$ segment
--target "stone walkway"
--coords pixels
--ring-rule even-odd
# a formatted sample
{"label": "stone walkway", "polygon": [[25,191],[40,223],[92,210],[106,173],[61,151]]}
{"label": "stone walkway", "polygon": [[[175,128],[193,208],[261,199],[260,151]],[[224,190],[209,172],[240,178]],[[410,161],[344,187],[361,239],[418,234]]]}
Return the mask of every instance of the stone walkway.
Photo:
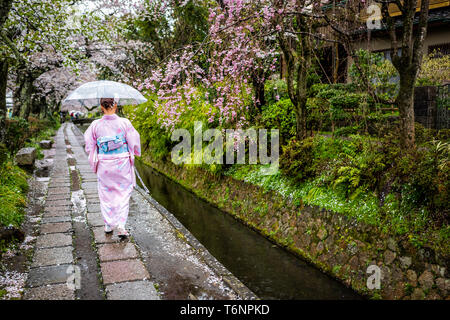
{"label": "stone walkway", "polygon": [[[131,238],[122,242],[116,235],[105,235],[97,190],[97,177],[91,170],[83,148],[80,134],[72,123],[64,123],[55,137],[55,154],[44,209],[41,218],[40,231],[35,244],[35,248],[23,298],[28,299],[78,299],[82,300],[103,299],[157,300],[171,298],[158,291],[160,286],[167,287],[168,283],[155,283],[149,270],[157,270],[156,261],[149,262],[147,258],[153,254],[145,249],[147,244],[136,244],[131,230]],[[231,282],[225,278],[233,277],[228,271],[220,275],[204,261],[216,259],[209,256],[205,259],[205,250],[194,248],[179,238],[180,230],[176,230],[166,217],[142,196],[133,191],[132,201],[133,205],[129,214],[135,219],[145,211],[147,219],[153,219],[154,231],[164,234],[164,246],[174,248],[177,252],[173,254],[195,262],[190,266],[184,266],[184,269],[197,269],[205,275],[204,283],[197,284],[208,288],[203,291],[214,292],[206,297],[224,299],[257,298],[235,278]],[[174,261],[175,265],[169,266],[175,270],[180,263]],[[198,298],[190,293],[185,299]],[[188,231],[182,230],[189,239]],[[224,269],[218,262],[213,263]],[[196,278],[201,278],[197,273]]]}

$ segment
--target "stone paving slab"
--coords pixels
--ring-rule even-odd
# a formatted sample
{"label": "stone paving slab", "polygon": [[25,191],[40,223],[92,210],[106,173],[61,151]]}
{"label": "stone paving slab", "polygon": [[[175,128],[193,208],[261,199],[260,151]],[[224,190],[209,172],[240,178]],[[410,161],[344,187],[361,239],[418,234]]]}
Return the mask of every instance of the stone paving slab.
{"label": "stone paving slab", "polygon": [[56,188],[70,188],[70,182],[53,182],[51,181],[49,185],[49,189]]}
{"label": "stone paving slab", "polygon": [[52,223],[66,222],[70,222],[72,220],[70,216],[55,216],[53,217],[43,217],[41,223],[41,224]]}
{"label": "stone paving slab", "polygon": [[50,217],[70,217],[71,215],[71,211],[66,209],[55,208],[54,210],[44,211],[43,217],[47,218]]}
{"label": "stone paving slab", "polygon": [[[62,185],[72,182],[69,176],[57,176],[53,175],[50,181],[51,184]],[[62,168],[61,173],[62,173],[66,174],[65,169],[67,168]],[[65,159],[63,160],[56,159],[55,161],[66,161]]]}
{"label": "stone paving slab", "polygon": [[71,205],[71,203],[69,200],[65,199],[55,200],[51,200],[47,199],[45,203],[46,207],[67,207]]}
{"label": "stone paving slab", "polygon": [[48,195],[67,194],[68,192],[70,195],[70,188],[63,187],[65,188],[49,188],[48,191]]}
{"label": "stone paving slab", "polygon": [[24,298],[26,300],[75,300],[75,295],[73,290],[70,290],[66,284],[58,284],[56,285],[52,285],[44,286],[33,288],[28,289],[25,293]]}
{"label": "stone paving slab", "polygon": [[[70,201],[68,204],[63,206],[64,205],[58,206],[48,206],[46,205],[44,212],[44,213],[46,212],[63,211],[71,211],[71,206]],[[64,201],[66,201],[65,199]]]}
{"label": "stone paving slab", "polygon": [[32,268],[29,273],[27,279],[27,287],[35,287],[52,284],[66,283],[69,276],[68,269],[73,264],[63,264],[63,265]]}
{"label": "stone paving slab", "polygon": [[83,189],[87,189],[91,188],[92,189],[96,189],[97,187],[97,181],[93,181],[87,182],[83,181],[81,185],[81,186]]}
{"label": "stone paving slab", "polygon": [[97,197],[86,197],[89,203],[94,204],[100,204],[100,199]]}
{"label": "stone paving slab", "polygon": [[59,247],[70,246],[72,243],[72,236],[68,234],[60,233],[54,233],[52,234],[41,235],[37,237],[36,246],[38,248],[44,248]]}
{"label": "stone paving slab", "polygon": [[[95,190],[84,190],[84,193],[86,197],[90,196],[94,196],[97,195],[98,197],[98,191],[97,189]],[[92,209],[96,210],[98,209],[92,208],[91,207],[91,211]],[[97,204],[96,206],[98,206]]]}
{"label": "stone paving slab", "polygon": [[95,174],[91,175],[91,174],[84,173],[81,171],[80,173],[82,177],[82,181],[85,182],[97,182],[98,180],[97,176]]}
{"label": "stone paving slab", "polygon": [[72,226],[70,222],[63,222],[61,223],[50,223],[41,225],[40,230],[41,234],[61,233],[63,233],[67,232],[71,230]]}
{"label": "stone paving slab", "polygon": [[63,200],[70,200],[70,198],[71,198],[69,193],[62,193],[60,194],[54,194],[47,196],[46,201]]}
{"label": "stone paving slab", "polygon": [[107,299],[111,300],[160,300],[159,295],[151,281],[134,281],[132,282],[126,282],[118,283],[106,286]]}
{"label": "stone paving slab", "polygon": [[133,243],[128,242],[123,242],[119,243],[110,243],[101,245],[98,250],[100,262],[117,260],[132,259],[139,257],[138,253]]}
{"label": "stone paving slab", "polygon": [[88,212],[87,215],[87,220],[89,225],[95,227],[104,226],[104,223],[103,218],[100,212],[96,212],[92,213],[93,212]]}
{"label": "stone paving slab", "polygon": [[143,264],[140,260],[122,260],[118,261],[104,262],[100,264],[104,284],[109,284],[128,281],[148,279],[149,275]]}
{"label": "stone paving slab", "polygon": [[99,199],[98,193],[94,194],[87,194],[85,195],[86,199],[92,200]]}
{"label": "stone paving slab", "polygon": [[[86,192],[84,193],[97,193],[98,195],[98,189],[97,184],[94,186],[93,186],[86,188],[86,187],[82,189]],[[96,183],[94,182],[89,182],[92,183]]]}
{"label": "stone paving slab", "polygon": [[101,212],[100,205],[98,204],[87,204],[87,211],[91,213],[100,212]]}
{"label": "stone paving slab", "polygon": [[[55,176],[57,177],[52,177],[51,181],[54,182],[71,182],[70,177],[66,176],[68,177],[62,176]],[[65,159],[56,159],[60,161],[65,161]]]}
{"label": "stone paving slab", "polygon": [[90,172],[92,170],[89,164],[87,164],[77,163],[77,168],[79,168],[81,172],[81,170],[88,172]]}
{"label": "stone paving slab", "polygon": [[37,267],[73,263],[73,254],[72,256],[73,246],[68,246],[66,247],[49,248],[41,249],[37,249],[34,254],[33,260],[32,267]]}
{"label": "stone paving slab", "polygon": [[116,234],[116,233],[113,232],[112,234],[106,234],[104,231],[104,227],[100,226],[98,227],[93,227],[92,230],[93,228],[94,237],[96,244],[111,243],[117,242],[120,241],[120,240]]}

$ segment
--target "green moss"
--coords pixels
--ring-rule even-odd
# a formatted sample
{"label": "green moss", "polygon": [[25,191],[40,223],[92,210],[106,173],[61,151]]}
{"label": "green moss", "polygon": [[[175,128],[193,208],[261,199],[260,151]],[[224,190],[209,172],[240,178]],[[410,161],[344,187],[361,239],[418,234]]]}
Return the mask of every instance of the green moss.
{"label": "green moss", "polygon": [[[366,224],[376,226],[382,232],[386,234],[403,235],[407,234],[410,241],[415,247],[420,248],[426,245],[432,246],[444,253],[449,251],[448,240],[450,236],[450,228],[447,224],[436,230],[430,230],[430,219],[428,211],[424,208],[420,210],[412,210],[400,205],[398,201],[392,194],[388,194],[382,207],[377,197],[371,193],[361,193],[353,198],[348,198],[340,187],[330,188],[323,184],[323,177],[321,176],[309,181],[298,183],[280,173],[268,176],[263,174],[264,170],[268,165],[234,165],[224,173],[225,175],[260,187],[266,191],[273,191],[281,195],[284,199],[288,199],[298,206],[306,205],[317,206],[335,213],[345,215]],[[254,210],[261,212],[261,205]],[[347,233],[351,230],[345,229],[342,233]]]}
{"label": "green moss", "polygon": [[298,184],[292,180],[278,173],[274,175],[264,175],[263,169],[269,167],[266,165],[255,165],[251,166],[234,166],[229,170],[225,174],[235,179],[244,181],[261,187],[267,191],[274,191],[282,195],[283,197],[291,199],[294,203],[299,205],[303,203],[316,206],[339,213],[343,213],[372,224],[378,224],[377,216],[378,206],[378,201],[375,196],[364,194],[352,200],[346,199],[344,195],[338,191],[322,187],[316,187],[320,182],[320,177],[315,180]]}
{"label": "green moss", "polygon": [[5,296],[7,293],[8,292],[4,289],[0,289],[0,299],[4,298],[2,297]]}
{"label": "green moss", "polygon": [[28,190],[28,185],[27,180],[28,176],[27,173],[18,167],[14,165],[9,161],[0,166],[0,226],[8,226],[10,224],[18,228],[22,222],[25,213],[26,199],[26,194]]}
{"label": "green moss", "polygon": [[334,274],[338,274],[340,270],[342,267],[341,265],[335,265],[332,270],[333,275]]}

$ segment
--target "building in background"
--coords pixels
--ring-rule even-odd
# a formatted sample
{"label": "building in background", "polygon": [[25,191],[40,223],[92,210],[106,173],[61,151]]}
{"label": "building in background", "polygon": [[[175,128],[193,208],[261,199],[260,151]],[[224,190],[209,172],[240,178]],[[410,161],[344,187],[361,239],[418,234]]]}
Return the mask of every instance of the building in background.
{"label": "building in background", "polygon": [[[431,54],[435,49],[439,51],[441,55],[450,55],[450,0],[430,0],[428,26],[427,36],[424,43],[424,54]],[[372,30],[370,33],[370,38],[364,42],[360,42],[355,44],[357,48],[362,48],[374,52],[382,52],[387,59],[391,59],[390,54],[391,40],[385,28],[381,27],[379,30]],[[389,11],[392,17],[397,17],[398,21],[397,24],[399,28],[401,25],[401,13],[396,5],[391,4]],[[414,24],[418,24],[418,16],[415,17]],[[362,15],[363,19],[367,19],[367,15]]]}
{"label": "building in background", "polygon": [[[441,55],[450,55],[450,0],[430,0],[430,9],[428,23],[428,30],[424,45],[424,54],[430,54],[437,49]],[[320,58],[320,65],[319,72],[324,83],[340,83],[349,81],[348,71],[353,62],[345,47],[340,44],[336,43],[323,48],[323,52]],[[390,53],[391,41],[388,33],[385,27],[381,24],[381,29],[368,30],[367,28],[355,30],[352,44],[354,49],[364,49],[373,52],[382,52],[386,59],[391,60]],[[364,2],[353,2],[353,6],[358,6],[355,11],[360,13],[360,20],[364,25],[369,15],[367,7],[376,2],[366,1]],[[323,6],[321,10],[333,14],[333,7],[344,7],[351,4],[349,0],[334,0]],[[391,16],[396,18],[398,27],[401,27],[401,13],[396,5],[390,4],[389,11]],[[329,27],[325,27],[322,32],[328,37],[332,37],[332,31]],[[415,19],[414,24],[418,24],[418,14]],[[417,11],[420,12],[420,0]],[[381,19],[381,16],[374,18]]]}

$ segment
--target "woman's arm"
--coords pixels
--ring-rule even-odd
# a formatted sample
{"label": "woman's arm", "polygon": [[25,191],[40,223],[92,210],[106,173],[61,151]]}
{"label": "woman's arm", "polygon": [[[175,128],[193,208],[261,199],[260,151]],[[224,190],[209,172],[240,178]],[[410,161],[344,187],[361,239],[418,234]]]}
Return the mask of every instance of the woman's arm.
{"label": "woman's arm", "polygon": [[93,149],[96,147],[96,139],[94,131],[94,122],[93,121],[84,134],[85,146],[85,150],[89,155]]}
{"label": "woman's arm", "polygon": [[141,156],[140,136],[136,129],[133,126],[129,120],[127,120],[127,122],[126,139],[128,144],[129,152],[136,156]]}

